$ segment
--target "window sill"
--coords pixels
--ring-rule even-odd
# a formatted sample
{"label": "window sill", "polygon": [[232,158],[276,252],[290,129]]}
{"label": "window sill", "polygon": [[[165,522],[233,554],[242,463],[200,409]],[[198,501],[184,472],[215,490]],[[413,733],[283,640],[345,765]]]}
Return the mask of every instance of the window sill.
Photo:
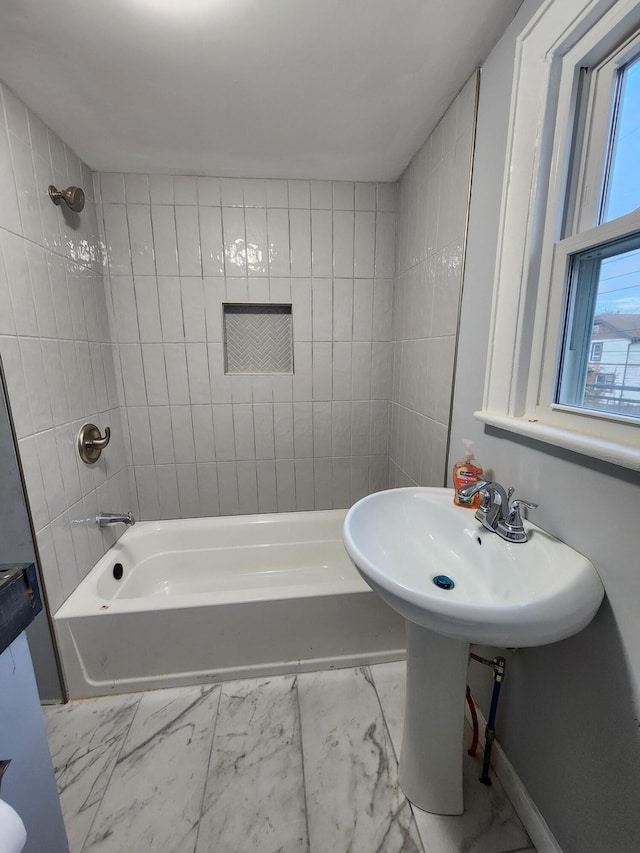
{"label": "window sill", "polygon": [[477,420],[494,427],[528,437],[532,439],[633,470],[640,471],[640,448],[576,432],[571,430],[548,425],[538,421],[532,421],[526,418],[511,417],[487,411],[478,411],[473,414]]}

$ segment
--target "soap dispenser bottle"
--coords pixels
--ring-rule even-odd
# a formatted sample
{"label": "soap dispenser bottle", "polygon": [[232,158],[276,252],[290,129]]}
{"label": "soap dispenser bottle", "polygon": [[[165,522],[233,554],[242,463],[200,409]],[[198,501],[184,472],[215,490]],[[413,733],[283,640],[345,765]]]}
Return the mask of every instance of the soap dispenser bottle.
{"label": "soap dispenser bottle", "polygon": [[483,474],[483,468],[476,462],[473,452],[473,441],[466,439],[463,442],[465,449],[463,458],[459,460],[454,464],[452,473],[455,492],[454,495],[454,503],[458,506],[475,509],[479,507],[480,503],[480,493],[478,492],[470,498],[461,498],[459,495],[459,489],[481,481]]}

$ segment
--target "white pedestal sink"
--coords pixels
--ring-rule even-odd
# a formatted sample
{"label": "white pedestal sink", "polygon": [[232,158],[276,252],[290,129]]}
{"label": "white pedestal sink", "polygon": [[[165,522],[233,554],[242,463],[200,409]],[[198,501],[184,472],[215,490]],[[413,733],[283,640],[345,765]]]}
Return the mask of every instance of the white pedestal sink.
{"label": "white pedestal sink", "polygon": [[[464,711],[469,645],[473,642],[502,647],[524,647],[550,644],[579,632],[593,619],[603,598],[604,589],[590,561],[533,524],[525,522],[530,541],[520,544],[508,543],[476,522],[472,511],[453,505],[453,490],[437,488],[406,488],[374,493],[355,504],[346,516],[343,534],[347,552],[365,580],[389,604],[407,619],[407,690],[404,732],[400,763],[400,783],[408,799],[421,809],[440,814],[459,814],[463,811],[462,766]],[[432,579],[444,574],[455,583],[451,590],[438,587]]]}

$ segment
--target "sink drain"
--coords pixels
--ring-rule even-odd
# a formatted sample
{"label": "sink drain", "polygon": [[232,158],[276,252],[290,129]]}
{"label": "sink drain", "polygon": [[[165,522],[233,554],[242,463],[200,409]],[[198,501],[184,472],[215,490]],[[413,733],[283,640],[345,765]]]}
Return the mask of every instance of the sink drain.
{"label": "sink drain", "polygon": [[438,575],[433,578],[433,583],[438,587],[445,590],[450,590],[454,588],[455,584],[453,580],[449,577],[445,575]]}

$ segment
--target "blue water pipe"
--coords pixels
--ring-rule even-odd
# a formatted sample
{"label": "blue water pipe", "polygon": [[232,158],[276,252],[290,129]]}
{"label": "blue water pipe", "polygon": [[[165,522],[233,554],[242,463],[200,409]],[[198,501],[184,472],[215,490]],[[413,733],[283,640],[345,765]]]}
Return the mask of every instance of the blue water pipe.
{"label": "blue water pipe", "polygon": [[485,730],[485,741],[482,771],[479,781],[487,786],[491,785],[491,780],[489,775],[492,747],[495,740],[495,726],[497,710],[501,687],[504,677],[506,665],[506,660],[502,657],[497,657],[492,660],[486,659],[471,652],[470,658],[484,665],[490,666],[493,670],[494,676],[494,683],[489,714]]}

